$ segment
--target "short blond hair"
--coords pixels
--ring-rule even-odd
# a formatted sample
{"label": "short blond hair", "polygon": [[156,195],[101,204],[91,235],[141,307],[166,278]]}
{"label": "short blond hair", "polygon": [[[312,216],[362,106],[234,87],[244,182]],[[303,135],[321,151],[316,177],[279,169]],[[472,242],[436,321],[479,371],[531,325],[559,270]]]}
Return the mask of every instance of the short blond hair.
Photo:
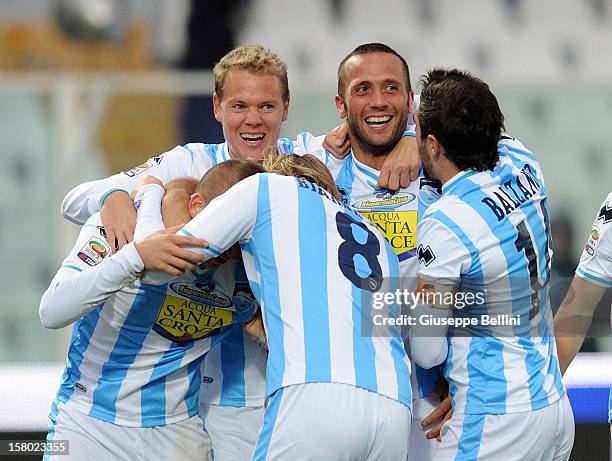
{"label": "short blond hair", "polygon": [[286,101],[289,97],[289,90],[286,64],[274,53],[262,46],[256,45],[240,46],[227,53],[215,66],[213,70],[215,81],[215,92],[220,100],[222,99],[224,82],[227,75],[231,70],[245,70],[257,74],[271,75],[279,78],[280,80],[283,92],[283,100]]}
{"label": "short blond hair", "polygon": [[299,156],[294,154],[288,155],[267,154],[263,160],[263,166],[269,172],[289,176],[300,177],[318,185],[329,193],[339,202],[341,201],[340,194],[334,181],[329,171],[322,162],[312,155],[308,154],[303,156]]}

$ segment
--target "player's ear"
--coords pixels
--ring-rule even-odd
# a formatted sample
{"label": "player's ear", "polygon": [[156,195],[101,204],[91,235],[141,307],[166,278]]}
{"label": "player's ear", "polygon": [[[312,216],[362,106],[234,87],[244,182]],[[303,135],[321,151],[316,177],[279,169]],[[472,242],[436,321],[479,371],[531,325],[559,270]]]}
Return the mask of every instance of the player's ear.
{"label": "player's ear", "polygon": [[222,122],[221,102],[216,92],[213,95],[213,107],[215,119],[220,123]]}
{"label": "player's ear", "polygon": [[437,139],[433,134],[429,134],[427,137],[427,141],[430,145],[431,150],[433,159],[437,161],[440,157],[441,153],[441,145]]}
{"label": "player's ear", "polygon": [[290,101],[290,96],[287,96],[287,97],[283,103],[283,113],[282,120],[283,122],[287,120]]}
{"label": "player's ear", "polygon": [[414,97],[414,93],[411,89],[408,94],[408,105],[409,113],[413,113],[415,112],[413,109]]}
{"label": "player's ear", "polygon": [[192,194],[190,198],[189,205],[189,211],[192,218],[196,216],[206,205],[206,201],[204,197],[201,193],[195,192],[197,193]]}
{"label": "player's ear", "polygon": [[335,101],[339,116],[342,120],[346,118],[346,110],[345,105],[341,96],[337,95],[335,97]]}

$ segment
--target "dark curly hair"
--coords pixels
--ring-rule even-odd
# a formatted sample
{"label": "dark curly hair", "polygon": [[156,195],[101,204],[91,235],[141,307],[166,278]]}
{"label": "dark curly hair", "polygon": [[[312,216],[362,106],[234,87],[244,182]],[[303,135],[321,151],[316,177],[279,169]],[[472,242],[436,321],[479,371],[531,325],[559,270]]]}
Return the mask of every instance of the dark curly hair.
{"label": "dark curly hair", "polygon": [[468,73],[455,69],[447,69],[435,68],[421,78],[422,91],[418,114],[421,136],[423,140],[430,134],[434,135],[445,149],[446,157],[462,170],[474,170],[481,171],[493,169],[499,159],[497,144],[504,129],[504,118],[497,100],[486,83]]}

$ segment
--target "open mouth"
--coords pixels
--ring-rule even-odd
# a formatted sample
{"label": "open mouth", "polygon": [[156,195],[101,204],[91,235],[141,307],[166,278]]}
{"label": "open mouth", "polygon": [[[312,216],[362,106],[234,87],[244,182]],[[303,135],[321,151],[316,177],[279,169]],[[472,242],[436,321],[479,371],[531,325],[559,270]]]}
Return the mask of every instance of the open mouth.
{"label": "open mouth", "polygon": [[382,127],[389,123],[392,119],[393,117],[390,115],[386,115],[382,116],[371,116],[366,118],[366,123],[370,126],[374,128],[377,128]]}
{"label": "open mouth", "polygon": [[240,136],[245,142],[250,143],[256,144],[259,143],[264,140],[266,134],[262,133],[241,133]]}

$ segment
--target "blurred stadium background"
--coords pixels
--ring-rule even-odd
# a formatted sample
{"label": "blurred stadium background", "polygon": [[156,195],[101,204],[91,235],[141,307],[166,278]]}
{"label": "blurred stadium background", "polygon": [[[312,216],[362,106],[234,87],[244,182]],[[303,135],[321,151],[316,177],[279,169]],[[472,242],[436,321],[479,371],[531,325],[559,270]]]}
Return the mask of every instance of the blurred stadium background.
{"label": "blurred stadium background", "polygon": [[[63,195],[76,184],[139,164],[146,158],[188,141],[214,141],[219,129],[208,122],[209,95],[213,87],[210,69],[218,57],[237,44],[263,44],[279,54],[288,63],[292,98],[290,115],[282,134],[292,139],[300,130],[323,134],[339,122],[333,102],[338,62],[358,44],[370,41],[384,41],[407,58],[415,87],[422,72],[436,65],[466,68],[490,83],[505,113],[508,131],[538,153],[544,168],[552,210],[555,236],[555,281],[557,299],[562,298],[590,227],[596,208],[611,189],[612,163],[609,138],[612,126],[612,0],[382,0],[375,2],[363,0],[217,0],[0,0],[0,249],[3,261],[0,267],[0,429],[2,438],[45,432],[48,407],[56,389],[70,331],[45,331],[38,320],[39,299],[75,237],[78,228],[60,219],[59,208]],[[574,459],[608,459],[607,397],[612,377],[612,359],[609,335],[610,296],[600,304],[585,354],[566,377],[578,425]]]}

